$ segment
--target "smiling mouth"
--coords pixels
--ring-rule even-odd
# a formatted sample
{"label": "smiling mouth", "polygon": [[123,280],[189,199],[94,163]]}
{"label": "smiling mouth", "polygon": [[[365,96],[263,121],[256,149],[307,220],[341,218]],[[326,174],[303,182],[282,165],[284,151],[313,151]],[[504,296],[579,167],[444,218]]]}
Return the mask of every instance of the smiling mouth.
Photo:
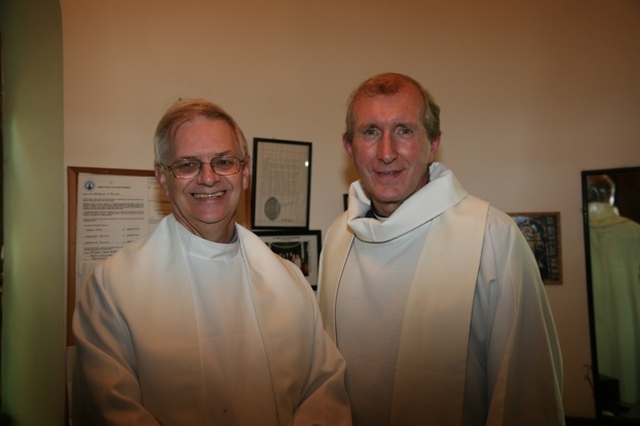
{"label": "smiling mouth", "polygon": [[397,171],[379,171],[375,173],[377,174],[377,175],[385,177],[389,176],[393,176],[397,174],[399,172]]}
{"label": "smiling mouth", "polygon": [[207,194],[197,193],[193,194],[193,197],[197,199],[212,199],[221,197],[224,193],[224,191],[222,191],[212,194]]}

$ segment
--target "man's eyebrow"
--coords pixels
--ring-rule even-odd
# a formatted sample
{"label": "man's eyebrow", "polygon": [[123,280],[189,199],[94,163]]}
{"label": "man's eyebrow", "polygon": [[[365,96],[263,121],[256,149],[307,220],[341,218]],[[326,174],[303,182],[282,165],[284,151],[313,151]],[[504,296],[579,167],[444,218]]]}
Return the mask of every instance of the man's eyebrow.
{"label": "man's eyebrow", "polygon": [[365,123],[358,126],[357,125],[357,129],[366,129],[375,128],[379,128],[380,126],[375,123]]}
{"label": "man's eyebrow", "polygon": [[[227,150],[225,151],[217,152],[210,158],[217,158],[221,157],[232,156],[233,154],[232,150]],[[181,157],[177,160],[198,160],[202,161],[201,156],[197,155],[188,155],[186,156]]]}
{"label": "man's eyebrow", "polygon": [[413,129],[418,128],[419,128],[419,124],[418,123],[408,122],[400,122],[395,125],[396,129],[398,127],[405,127]]}

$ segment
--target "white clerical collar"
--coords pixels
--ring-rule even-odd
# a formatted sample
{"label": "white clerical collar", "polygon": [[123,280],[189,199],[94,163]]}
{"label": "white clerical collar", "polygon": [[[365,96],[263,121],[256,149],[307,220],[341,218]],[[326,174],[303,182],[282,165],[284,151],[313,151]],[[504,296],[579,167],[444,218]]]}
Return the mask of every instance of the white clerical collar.
{"label": "white clerical collar", "polygon": [[184,251],[190,255],[201,258],[223,260],[229,259],[237,254],[240,249],[240,245],[238,241],[237,232],[234,227],[234,236],[230,243],[220,243],[207,240],[192,233],[176,220],[176,223]]}
{"label": "white clerical collar", "polygon": [[363,189],[360,180],[351,184],[349,192],[349,204],[347,214],[348,225],[359,239],[370,242],[381,242],[388,241],[406,233],[431,220],[454,205],[460,202],[467,194],[450,170],[440,163],[433,163],[430,167],[431,181],[403,202],[392,215],[383,220],[371,217],[364,217],[371,208],[371,201]]}

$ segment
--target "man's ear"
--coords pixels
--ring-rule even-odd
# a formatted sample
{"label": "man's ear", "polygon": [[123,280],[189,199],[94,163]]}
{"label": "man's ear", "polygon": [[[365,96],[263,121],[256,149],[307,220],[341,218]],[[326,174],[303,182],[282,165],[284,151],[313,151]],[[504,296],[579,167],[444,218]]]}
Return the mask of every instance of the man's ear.
{"label": "man's ear", "polygon": [[437,150],[439,147],[441,139],[439,135],[437,138],[430,142],[429,153],[428,160],[428,164],[430,164],[434,161]]}
{"label": "man's ear", "polygon": [[350,143],[344,135],[342,139],[343,145],[344,147],[351,159],[353,160],[353,147],[351,141]]}
{"label": "man's ear", "polygon": [[167,197],[169,197],[168,189],[167,187],[166,176],[161,165],[155,165],[154,168],[155,177],[158,182],[161,186],[163,190],[163,194]]}
{"label": "man's ear", "polygon": [[242,175],[242,184],[243,190],[247,190],[249,187],[251,180],[251,174],[252,160],[251,158],[248,154],[243,164]]}

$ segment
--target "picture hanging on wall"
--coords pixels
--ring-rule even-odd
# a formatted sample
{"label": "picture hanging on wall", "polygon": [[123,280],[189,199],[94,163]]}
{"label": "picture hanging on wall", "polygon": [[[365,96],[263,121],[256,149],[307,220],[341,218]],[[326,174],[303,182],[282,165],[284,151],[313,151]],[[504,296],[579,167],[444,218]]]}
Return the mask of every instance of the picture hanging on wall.
{"label": "picture hanging on wall", "polygon": [[321,230],[285,231],[280,231],[256,230],[255,232],[269,247],[274,252],[283,258],[292,262],[299,268],[313,289],[317,289],[318,271],[318,265],[321,246]]}
{"label": "picture hanging on wall", "polygon": [[549,212],[547,213],[509,213],[523,234],[529,245],[533,253],[538,265],[542,279],[545,284],[562,284],[561,240],[560,223],[560,212]]}
{"label": "picture hanging on wall", "polygon": [[308,142],[287,141],[272,139],[254,138],[253,153],[252,195],[251,202],[252,207],[251,222],[252,229],[277,229],[290,228],[309,229],[309,217],[312,144]]}

